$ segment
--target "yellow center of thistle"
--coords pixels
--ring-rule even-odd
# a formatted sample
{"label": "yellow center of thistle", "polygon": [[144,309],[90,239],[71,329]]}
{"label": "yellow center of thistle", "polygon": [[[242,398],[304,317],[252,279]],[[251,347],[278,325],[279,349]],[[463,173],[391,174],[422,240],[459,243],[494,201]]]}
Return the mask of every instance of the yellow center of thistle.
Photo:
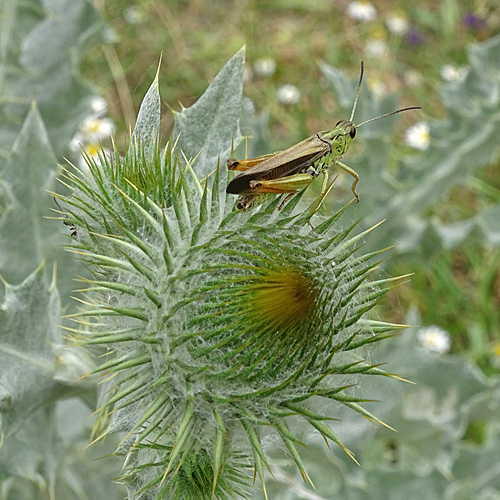
{"label": "yellow center of thistle", "polygon": [[251,286],[252,294],[250,302],[251,314],[254,319],[259,318],[262,325],[267,325],[270,329],[283,331],[292,328],[299,327],[304,322],[311,318],[316,297],[316,290],[313,282],[310,278],[288,268],[268,270],[264,275],[259,276]]}

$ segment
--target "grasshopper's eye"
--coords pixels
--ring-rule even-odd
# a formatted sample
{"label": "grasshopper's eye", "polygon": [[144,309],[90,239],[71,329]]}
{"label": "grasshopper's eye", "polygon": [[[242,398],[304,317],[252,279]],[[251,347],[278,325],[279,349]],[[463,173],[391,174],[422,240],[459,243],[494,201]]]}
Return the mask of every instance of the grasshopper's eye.
{"label": "grasshopper's eye", "polygon": [[350,129],[349,133],[352,140],[356,135],[356,130],[355,126],[352,126]]}

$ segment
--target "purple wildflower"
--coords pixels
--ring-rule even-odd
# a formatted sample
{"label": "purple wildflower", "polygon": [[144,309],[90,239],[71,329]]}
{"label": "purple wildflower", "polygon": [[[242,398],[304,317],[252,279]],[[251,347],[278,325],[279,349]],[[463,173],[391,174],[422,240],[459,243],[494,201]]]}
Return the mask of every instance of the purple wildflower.
{"label": "purple wildflower", "polygon": [[471,12],[467,12],[463,17],[462,20],[462,24],[466,27],[472,30],[480,31],[481,30],[485,27],[485,20],[482,18],[477,16]]}
{"label": "purple wildflower", "polygon": [[416,47],[422,45],[424,42],[424,38],[421,32],[415,28],[410,28],[407,33],[405,37],[408,44]]}

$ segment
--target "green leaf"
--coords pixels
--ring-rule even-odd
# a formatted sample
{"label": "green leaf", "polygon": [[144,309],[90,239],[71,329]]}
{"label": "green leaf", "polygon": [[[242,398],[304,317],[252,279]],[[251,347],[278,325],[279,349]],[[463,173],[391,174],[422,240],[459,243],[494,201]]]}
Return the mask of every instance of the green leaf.
{"label": "green leaf", "polygon": [[[51,500],[55,499],[74,500],[106,498],[108,500],[119,500],[124,498],[125,492],[109,479],[118,475],[119,471],[118,458],[112,459],[109,456],[116,445],[110,437],[104,443],[98,443],[87,449],[83,449],[88,445],[89,407],[76,398],[68,398],[37,412],[29,419],[15,435],[5,440],[0,451],[0,484],[2,484],[2,498],[14,498],[18,500]],[[98,459],[104,456],[108,456],[106,462]]]}
{"label": "green leaf", "polygon": [[79,124],[89,113],[90,101],[95,93],[82,80],[78,73],[77,66],[83,53],[100,38],[101,27],[96,11],[87,0],[23,0],[1,0],[0,9],[0,158],[7,156],[34,99],[38,102],[39,109],[46,123],[52,145],[57,157],[61,158],[66,153],[68,144]]}
{"label": "green leaf", "polygon": [[0,435],[7,437],[12,434],[23,424],[25,420],[42,407],[61,397],[67,397],[74,388],[79,391],[89,386],[93,391],[94,383],[89,380],[82,382],[76,380],[91,370],[91,365],[82,351],[64,346],[59,325],[61,312],[59,295],[53,283],[48,283],[44,271],[44,266],[42,265],[19,285],[12,285],[5,283],[5,296],[0,308],[0,407]]}
{"label": "green leaf", "polygon": [[0,173],[2,179],[3,203],[2,217],[0,221],[0,274],[9,282],[20,283],[52,250],[62,256],[63,250],[54,248],[63,241],[52,238],[62,226],[43,217],[50,215],[49,206],[56,208],[47,191],[54,188],[57,163],[44,125],[36,107],[32,108],[15,143],[7,163]]}
{"label": "green leaf", "polygon": [[[475,216],[452,224],[443,224],[437,217],[433,217],[430,221],[429,225],[420,227],[426,231],[419,232],[418,236],[427,256],[440,251],[443,246],[448,249],[456,247],[467,239],[483,240],[495,247],[500,245],[500,204],[496,204],[487,206],[482,212]],[[411,248],[414,243],[407,241],[403,243],[403,251],[406,247]]]}
{"label": "green leaf", "polygon": [[473,448],[469,446],[462,445],[452,472],[455,480],[448,488],[446,497],[455,500],[467,500],[471,498],[490,500],[500,500],[500,476],[498,473],[498,465],[500,462],[500,440],[497,431],[490,441],[484,446]]}
{"label": "green leaf", "polygon": [[33,413],[42,405],[46,404],[54,398],[57,386],[54,380],[56,355],[54,343],[59,340],[60,303],[57,291],[54,287],[48,285],[44,276],[43,266],[41,266],[22,283],[14,286],[6,284],[5,295],[0,311],[0,365],[2,369],[0,373],[0,408],[2,431],[6,436],[13,432]]}
{"label": "green leaf", "polygon": [[[174,140],[178,138],[177,149],[183,152],[188,160],[192,160],[199,154],[193,169],[201,178],[206,176],[216,169],[219,161],[222,167],[230,153],[232,142],[237,145],[240,140],[239,118],[242,94],[243,73],[245,58],[245,48],[243,47],[225,65],[201,97],[194,105],[175,114]],[[226,176],[226,169],[221,167],[221,173]]]}
{"label": "green leaf", "polygon": [[65,301],[73,287],[72,277],[81,271],[81,264],[63,249],[63,244],[69,242],[68,229],[61,222],[47,219],[58,215],[50,210],[58,209],[47,191],[55,188],[55,177],[57,173],[57,163],[44,125],[37,108],[33,106],[14,145],[7,162],[0,170],[0,275],[9,283],[20,283],[45,259],[50,270],[53,261],[57,260],[60,268],[64,272],[59,289]]}
{"label": "green leaf", "polygon": [[129,148],[129,153],[132,153],[132,149],[136,149],[139,144],[146,151],[154,152],[154,144],[158,137],[160,121],[161,102],[158,83],[159,77],[157,73],[155,78],[144,98],[141,104]]}
{"label": "green leaf", "polygon": [[468,48],[468,53],[470,62],[477,72],[481,72],[486,74],[488,79],[493,80],[497,79],[497,83],[500,75],[500,36],[496,36],[482,43],[470,45]]}

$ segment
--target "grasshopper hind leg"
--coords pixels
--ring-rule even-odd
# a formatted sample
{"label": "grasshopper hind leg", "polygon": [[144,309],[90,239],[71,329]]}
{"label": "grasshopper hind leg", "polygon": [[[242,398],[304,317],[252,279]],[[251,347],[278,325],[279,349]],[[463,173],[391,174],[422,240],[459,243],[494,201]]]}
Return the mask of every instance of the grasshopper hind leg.
{"label": "grasshopper hind leg", "polygon": [[306,187],[311,183],[315,176],[309,173],[297,174],[276,179],[266,180],[262,179],[258,180],[251,180],[249,183],[251,194],[242,195],[238,202],[238,206],[242,206],[241,210],[248,210],[258,204],[262,203],[262,201],[256,202],[255,198],[262,196],[267,197],[273,194],[288,194],[279,205],[278,210],[281,210],[288,200],[300,190]]}

